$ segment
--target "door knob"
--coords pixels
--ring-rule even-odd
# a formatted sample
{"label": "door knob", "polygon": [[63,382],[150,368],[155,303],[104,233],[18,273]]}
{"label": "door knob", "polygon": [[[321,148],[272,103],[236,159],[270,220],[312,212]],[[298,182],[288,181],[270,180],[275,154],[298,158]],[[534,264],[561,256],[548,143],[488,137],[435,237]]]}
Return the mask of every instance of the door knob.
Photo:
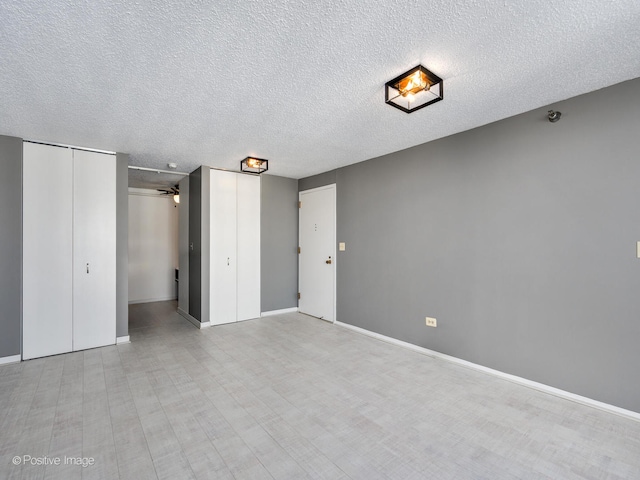
{"label": "door knob", "polygon": [[329,259],[324,262],[327,264],[332,264],[332,260],[330,256]]}

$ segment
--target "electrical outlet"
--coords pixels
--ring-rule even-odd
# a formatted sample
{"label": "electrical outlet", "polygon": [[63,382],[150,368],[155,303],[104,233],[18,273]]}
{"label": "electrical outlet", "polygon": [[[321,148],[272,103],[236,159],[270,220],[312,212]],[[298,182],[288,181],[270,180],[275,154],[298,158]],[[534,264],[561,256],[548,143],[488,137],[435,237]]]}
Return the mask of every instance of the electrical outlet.
{"label": "electrical outlet", "polygon": [[426,317],[425,318],[426,322],[426,326],[435,327],[437,327],[437,322],[436,318]]}

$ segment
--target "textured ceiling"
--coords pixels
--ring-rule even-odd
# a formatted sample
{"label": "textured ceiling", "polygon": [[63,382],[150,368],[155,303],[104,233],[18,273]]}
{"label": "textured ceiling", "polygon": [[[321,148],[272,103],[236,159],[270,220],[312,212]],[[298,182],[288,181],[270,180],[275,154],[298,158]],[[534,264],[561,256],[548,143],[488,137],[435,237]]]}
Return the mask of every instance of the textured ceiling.
{"label": "textured ceiling", "polygon": [[[1,0],[0,13],[0,134],[129,153],[131,165],[167,169],[167,162],[177,162],[179,171],[191,171],[201,164],[237,170],[241,159],[249,155],[270,159],[269,173],[298,178],[396,151],[640,76],[640,2],[636,0],[524,0],[410,1],[406,0],[260,1],[72,0]],[[445,100],[409,115],[384,104],[384,83],[420,62],[444,80]]]}

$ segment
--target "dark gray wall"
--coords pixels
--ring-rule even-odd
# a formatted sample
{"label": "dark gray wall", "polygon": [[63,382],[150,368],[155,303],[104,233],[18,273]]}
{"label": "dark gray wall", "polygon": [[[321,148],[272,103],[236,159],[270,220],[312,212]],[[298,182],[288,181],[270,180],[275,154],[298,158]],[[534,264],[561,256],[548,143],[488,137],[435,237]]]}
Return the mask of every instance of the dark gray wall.
{"label": "dark gray wall", "polygon": [[298,182],[298,191],[303,191],[327,185],[336,183],[336,170],[332,170],[327,172],[312,176],[301,179]]}
{"label": "dark gray wall", "polygon": [[190,244],[189,259],[189,314],[193,317],[201,321],[201,312],[202,286],[201,282],[202,266],[202,245],[201,241],[202,225],[202,210],[201,206],[202,196],[202,166],[189,175],[190,184],[189,193],[190,198],[189,207],[189,240]]}
{"label": "dark gray wall", "polygon": [[116,337],[124,337],[128,335],[128,168],[129,154],[116,153],[116,217],[117,221],[116,228]]}
{"label": "dark gray wall", "polygon": [[0,358],[10,356],[21,355],[21,309],[22,257],[22,163],[23,143],[21,138],[0,136],[0,204]]}
{"label": "dark gray wall", "polygon": [[201,322],[209,322],[209,282],[210,206],[210,167],[200,167],[190,175],[189,190],[189,240],[193,245],[193,250],[190,250],[189,263],[189,314]]}
{"label": "dark gray wall", "polygon": [[[621,407],[640,412],[640,384],[636,370],[640,364],[640,259],[636,259],[636,243],[640,238],[640,160],[640,80],[634,80],[552,105],[564,115],[556,125],[546,121],[547,107],[440,140],[337,170],[337,241],[346,243],[346,251],[337,253],[337,320]],[[438,328],[425,327],[425,315],[438,318]]]}
{"label": "dark gray wall", "polygon": [[179,308],[188,313],[189,309],[189,203],[189,176],[182,179],[179,183],[180,199],[180,204],[178,205],[179,217],[179,239],[178,243],[179,251],[179,267],[178,304]]}
{"label": "dark gray wall", "polygon": [[270,175],[262,175],[261,180],[261,312],[297,307],[298,268],[297,264],[298,260],[297,248],[298,244],[298,180]]}

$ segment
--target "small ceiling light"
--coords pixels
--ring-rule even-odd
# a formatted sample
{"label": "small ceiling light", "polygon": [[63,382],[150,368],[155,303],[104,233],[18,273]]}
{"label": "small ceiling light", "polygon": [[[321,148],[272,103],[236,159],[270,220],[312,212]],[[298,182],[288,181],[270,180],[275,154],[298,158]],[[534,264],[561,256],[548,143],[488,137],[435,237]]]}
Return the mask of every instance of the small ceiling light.
{"label": "small ceiling light", "polygon": [[548,118],[549,122],[553,123],[558,122],[561,116],[561,112],[552,110],[549,110],[548,113]]}
{"label": "small ceiling light", "polygon": [[180,202],[180,195],[178,194],[174,194],[173,197],[174,202],[177,204],[181,203]]}
{"label": "small ceiling light", "polygon": [[167,164],[169,169],[177,169],[177,164],[175,163],[169,163]]}
{"label": "small ceiling light", "polygon": [[248,157],[241,161],[241,171],[244,172],[260,174],[268,170],[268,160],[251,157]]}
{"label": "small ceiling light", "polygon": [[409,113],[437,102],[443,99],[443,80],[439,77],[431,72],[421,65],[415,67],[390,81],[385,84],[385,102],[390,105],[403,111]]}

